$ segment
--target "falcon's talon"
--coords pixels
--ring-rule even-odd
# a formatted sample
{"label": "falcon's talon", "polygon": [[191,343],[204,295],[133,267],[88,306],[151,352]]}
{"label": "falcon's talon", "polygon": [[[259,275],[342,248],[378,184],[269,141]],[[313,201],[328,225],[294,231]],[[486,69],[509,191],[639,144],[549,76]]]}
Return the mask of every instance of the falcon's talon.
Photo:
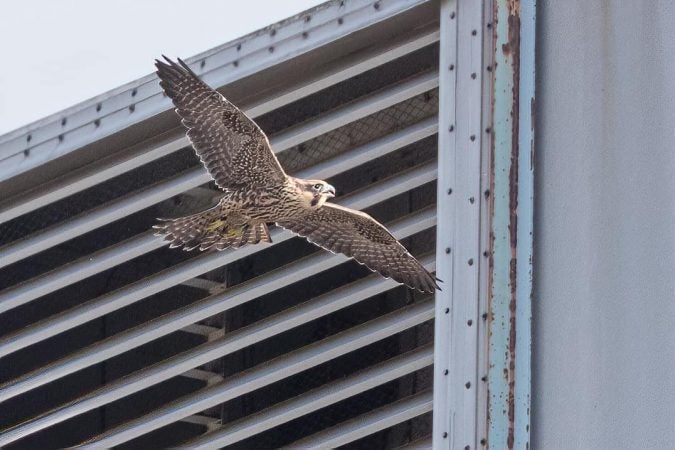
{"label": "falcon's talon", "polygon": [[318,246],[335,253],[343,253],[369,268],[421,292],[440,290],[431,274],[379,223],[368,214],[326,202],[336,196],[336,188],[322,180],[306,180],[289,176],[284,171],[270,147],[268,138],[255,122],[219,93],[201,81],[185,62],[179,58],[177,63],[162,54],[165,61],[154,60],[162,89],[171,98],[184,126],[188,129],[187,135],[200,160],[224,194],[217,206],[206,211],[177,219],[157,219],[164,223],[152,227],[170,243],[171,248],[182,247],[186,250],[222,250],[262,242],[272,242],[266,223],[274,223],[299,235]]}

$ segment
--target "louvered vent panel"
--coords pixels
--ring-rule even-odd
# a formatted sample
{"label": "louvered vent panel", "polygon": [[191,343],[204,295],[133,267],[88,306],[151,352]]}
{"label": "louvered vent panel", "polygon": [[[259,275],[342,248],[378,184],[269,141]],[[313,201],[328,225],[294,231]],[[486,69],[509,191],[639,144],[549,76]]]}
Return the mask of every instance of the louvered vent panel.
{"label": "louvered vent panel", "polygon": [[[168,249],[149,230],[156,217],[178,216],[208,207],[219,194],[182,137],[174,131],[146,150],[164,149],[164,153],[93,185],[0,223],[0,319],[3,325],[0,340],[0,443],[7,448],[70,446],[85,443],[98,447],[151,448],[181,445],[248,449],[300,445],[394,448],[428,437],[430,430],[433,345],[433,298],[400,286],[339,255],[327,253],[281,229],[274,230],[273,243],[217,253],[186,252]],[[372,51],[373,64],[286,101],[267,100],[274,107],[257,116],[289,174],[326,179],[338,188],[338,203],[365,210],[386,224],[429,269],[434,271],[438,88],[438,33],[432,29],[400,39],[401,53]]]}

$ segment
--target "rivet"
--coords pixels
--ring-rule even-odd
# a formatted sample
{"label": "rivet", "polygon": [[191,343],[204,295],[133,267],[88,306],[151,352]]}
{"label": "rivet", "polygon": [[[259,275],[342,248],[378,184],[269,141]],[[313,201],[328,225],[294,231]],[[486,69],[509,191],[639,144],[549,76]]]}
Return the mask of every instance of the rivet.
{"label": "rivet", "polygon": [[58,137],[59,142],[62,142],[64,139],[63,133],[62,135],[61,133]]}
{"label": "rivet", "polygon": [[476,36],[477,34],[477,30],[473,29],[471,34],[473,35],[471,36]]}
{"label": "rivet", "polygon": [[452,190],[450,187],[447,191],[447,194],[450,195],[451,195],[453,191]]}
{"label": "rivet", "polygon": [[490,127],[486,127],[485,130],[485,131],[487,134],[491,133],[491,129]]}
{"label": "rivet", "polygon": [[464,449],[465,450],[470,450],[470,445],[466,445]]}
{"label": "rivet", "polygon": [[234,67],[238,67],[239,63],[236,59],[234,62],[233,60],[233,65]]}
{"label": "rivet", "polygon": [[447,438],[448,437],[448,433],[446,432],[443,433],[443,438]]}
{"label": "rivet", "polygon": [[474,205],[475,199],[474,197],[470,197],[469,200],[469,201],[472,205],[473,203]]}
{"label": "rivet", "polygon": [[492,28],[492,23],[490,22],[487,23],[487,28],[490,29],[488,28]]}
{"label": "rivet", "polygon": [[486,68],[487,71],[490,72],[492,71],[492,66],[488,65]]}
{"label": "rivet", "polygon": [[487,382],[487,377],[485,374],[482,378],[481,376],[481,381],[486,382]]}
{"label": "rivet", "polygon": [[487,442],[485,438],[483,438],[480,440],[480,444],[484,446],[485,446]]}
{"label": "rivet", "polygon": [[273,53],[274,51],[274,46],[270,46],[268,49],[269,53]]}
{"label": "rivet", "polygon": [[63,118],[61,122],[61,125],[62,127],[66,125],[67,123],[67,118]]}
{"label": "rivet", "polygon": [[337,22],[338,22],[339,25],[342,25],[344,21],[343,18],[338,18]]}
{"label": "rivet", "polygon": [[240,51],[242,47],[241,43],[239,43],[238,45],[237,43],[236,50],[239,51]]}
{"label": "rivet", "polygon": [[470,138],[471,141],[475,141],[476,137],[475,135],[471,135]]}
{"label": "rivet", "polygon": [[468,265],[471,266],[472,266],[474,262],[473,258],[470,258],[468,261]]}
{"label": "rivet", "polygon": [[129,106],[129,111],[133,113],[135,110],[135,105],[133,104]]}
{"label": "rivet", "polygon": [[272,36],[272,37],[276,35],[277,32],[276,29],[272,29],[270,32],[270,36]]}
{"label": "rivet", "polygon": [[474,79],[476,79],[477,76],[475,72],[471,74],[471,78]]}
{"label": "rivet", "polygon": [[26,142],[30,142],[32,139],[32,135],[30,134],[28,134],[26,138]]}
{"label": "rivet", "polygon": [[131,93],[131,96],[134,97],[137,95],[137,90],[138,89],[134,88]]}
{"label": "rivet", "polygon": [[453,132],[454,130],[454,125],[450,125],[448,129],[449,132]]}
{"label": "rivet", "polygon": [[483,313],[481,317],[482,317],[483,320],[487,320],[488,316],[488,314],[487,313]]}
{"label": "rivet", "polygon": [[98,103],[96,107],[96,112],[100,112],[102,108],[102,107],[101,103]]}
{"label": "rivet", "polygon": [[489,190],[485,190],[484,192],[484,196],[485,198],[489,198],[490,194],[490,191]]}
{"label": "rivet", "polygon": [[448,254],[452,253],[451,252],[451,249],[448,247],[445,248],[445,253]]}
{"label": "rivet", "polygon": [[470,389],[471,385],[470,381],[469,383],[468,381],[465,385],[466,389]]}
{"label": "rivet", "polygon": [[449,374],[449,370],[447,369],[444,370],[444,375],[448,375]]}
{"label": "rivet", "polygon": [[28,157],[30,153],[30,149],[25,149],[23,152],[25,157]]}
{"label": "rivet", "polygon": [[472,322],[473,323],[471,319],[470,318],[467,322],[468,327],[469,326],[472,326]]}
{"label": "rivet", "polygon": [[308,34],[307,32],[303,32],[302,35],[303,39],[304,39],[308,38]]}
{"label": "rivet", "polygon": [[380,8],[380,2],[378,1],[373,4],[373,6],[375,10],[379,10]]}
{"label": "rivet", "polygon": [[483,252],[483,256],[486,257],[490,256],[489,255],[489,253],[487,250]]}
{"label": "rivet", "polygon": [[97,129],[100,125],[100,119],[96,119],[94,122],[95,127],[97,127]]}
{"label": "rivet", "polygon": [[203,59],[200,63],[200,68],[204,68],[206,64],[206,61],[204,60]]}
{"label": "rivet", "polygon": [[454,66],[455,68],[454,64],[450,64],[449,66],[449,70],[451,71],[454,70]]}
{"label": "rivet", "polygon": [[306,21],[304,22],[310,22],[311,20],[311,16],[307,15],[309,16],[306,16],[304,20]]}
{"label": "rivet", "polygon": [[445,308],[445,314],[447,314],[451,311],[450,310],[449,308]]}
{"label": "rivet", "polygon": [[451,12],[450,15],[450,19],[454,19],[455,17],[455,12]]}

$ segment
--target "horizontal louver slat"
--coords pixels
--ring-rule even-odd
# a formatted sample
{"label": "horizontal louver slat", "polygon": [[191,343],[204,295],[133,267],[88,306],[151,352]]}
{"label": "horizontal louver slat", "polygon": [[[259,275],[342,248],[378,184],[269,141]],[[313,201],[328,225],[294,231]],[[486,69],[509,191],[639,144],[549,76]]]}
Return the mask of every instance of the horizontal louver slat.
{"label": "horizontal louver slat", "polygon": [[352,442],[381,430],[421,415],[432,410],[432,392],[422,392],[411,397],[355,418],[349,422],[341,424],[296,442],[285,448],[292,449],[315,449],[335,448]]}

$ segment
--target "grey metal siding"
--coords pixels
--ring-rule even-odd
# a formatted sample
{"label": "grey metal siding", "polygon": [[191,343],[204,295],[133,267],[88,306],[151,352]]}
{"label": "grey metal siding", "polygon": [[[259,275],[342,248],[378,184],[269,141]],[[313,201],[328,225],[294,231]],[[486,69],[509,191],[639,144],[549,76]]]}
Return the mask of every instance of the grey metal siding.
{"label": "grey metal siding", "polygon": [[538,1],[535,231],[532,446],[541,449],[671,449],[675,440],[675,212],[675,7],[672,1],[625,1]]}

